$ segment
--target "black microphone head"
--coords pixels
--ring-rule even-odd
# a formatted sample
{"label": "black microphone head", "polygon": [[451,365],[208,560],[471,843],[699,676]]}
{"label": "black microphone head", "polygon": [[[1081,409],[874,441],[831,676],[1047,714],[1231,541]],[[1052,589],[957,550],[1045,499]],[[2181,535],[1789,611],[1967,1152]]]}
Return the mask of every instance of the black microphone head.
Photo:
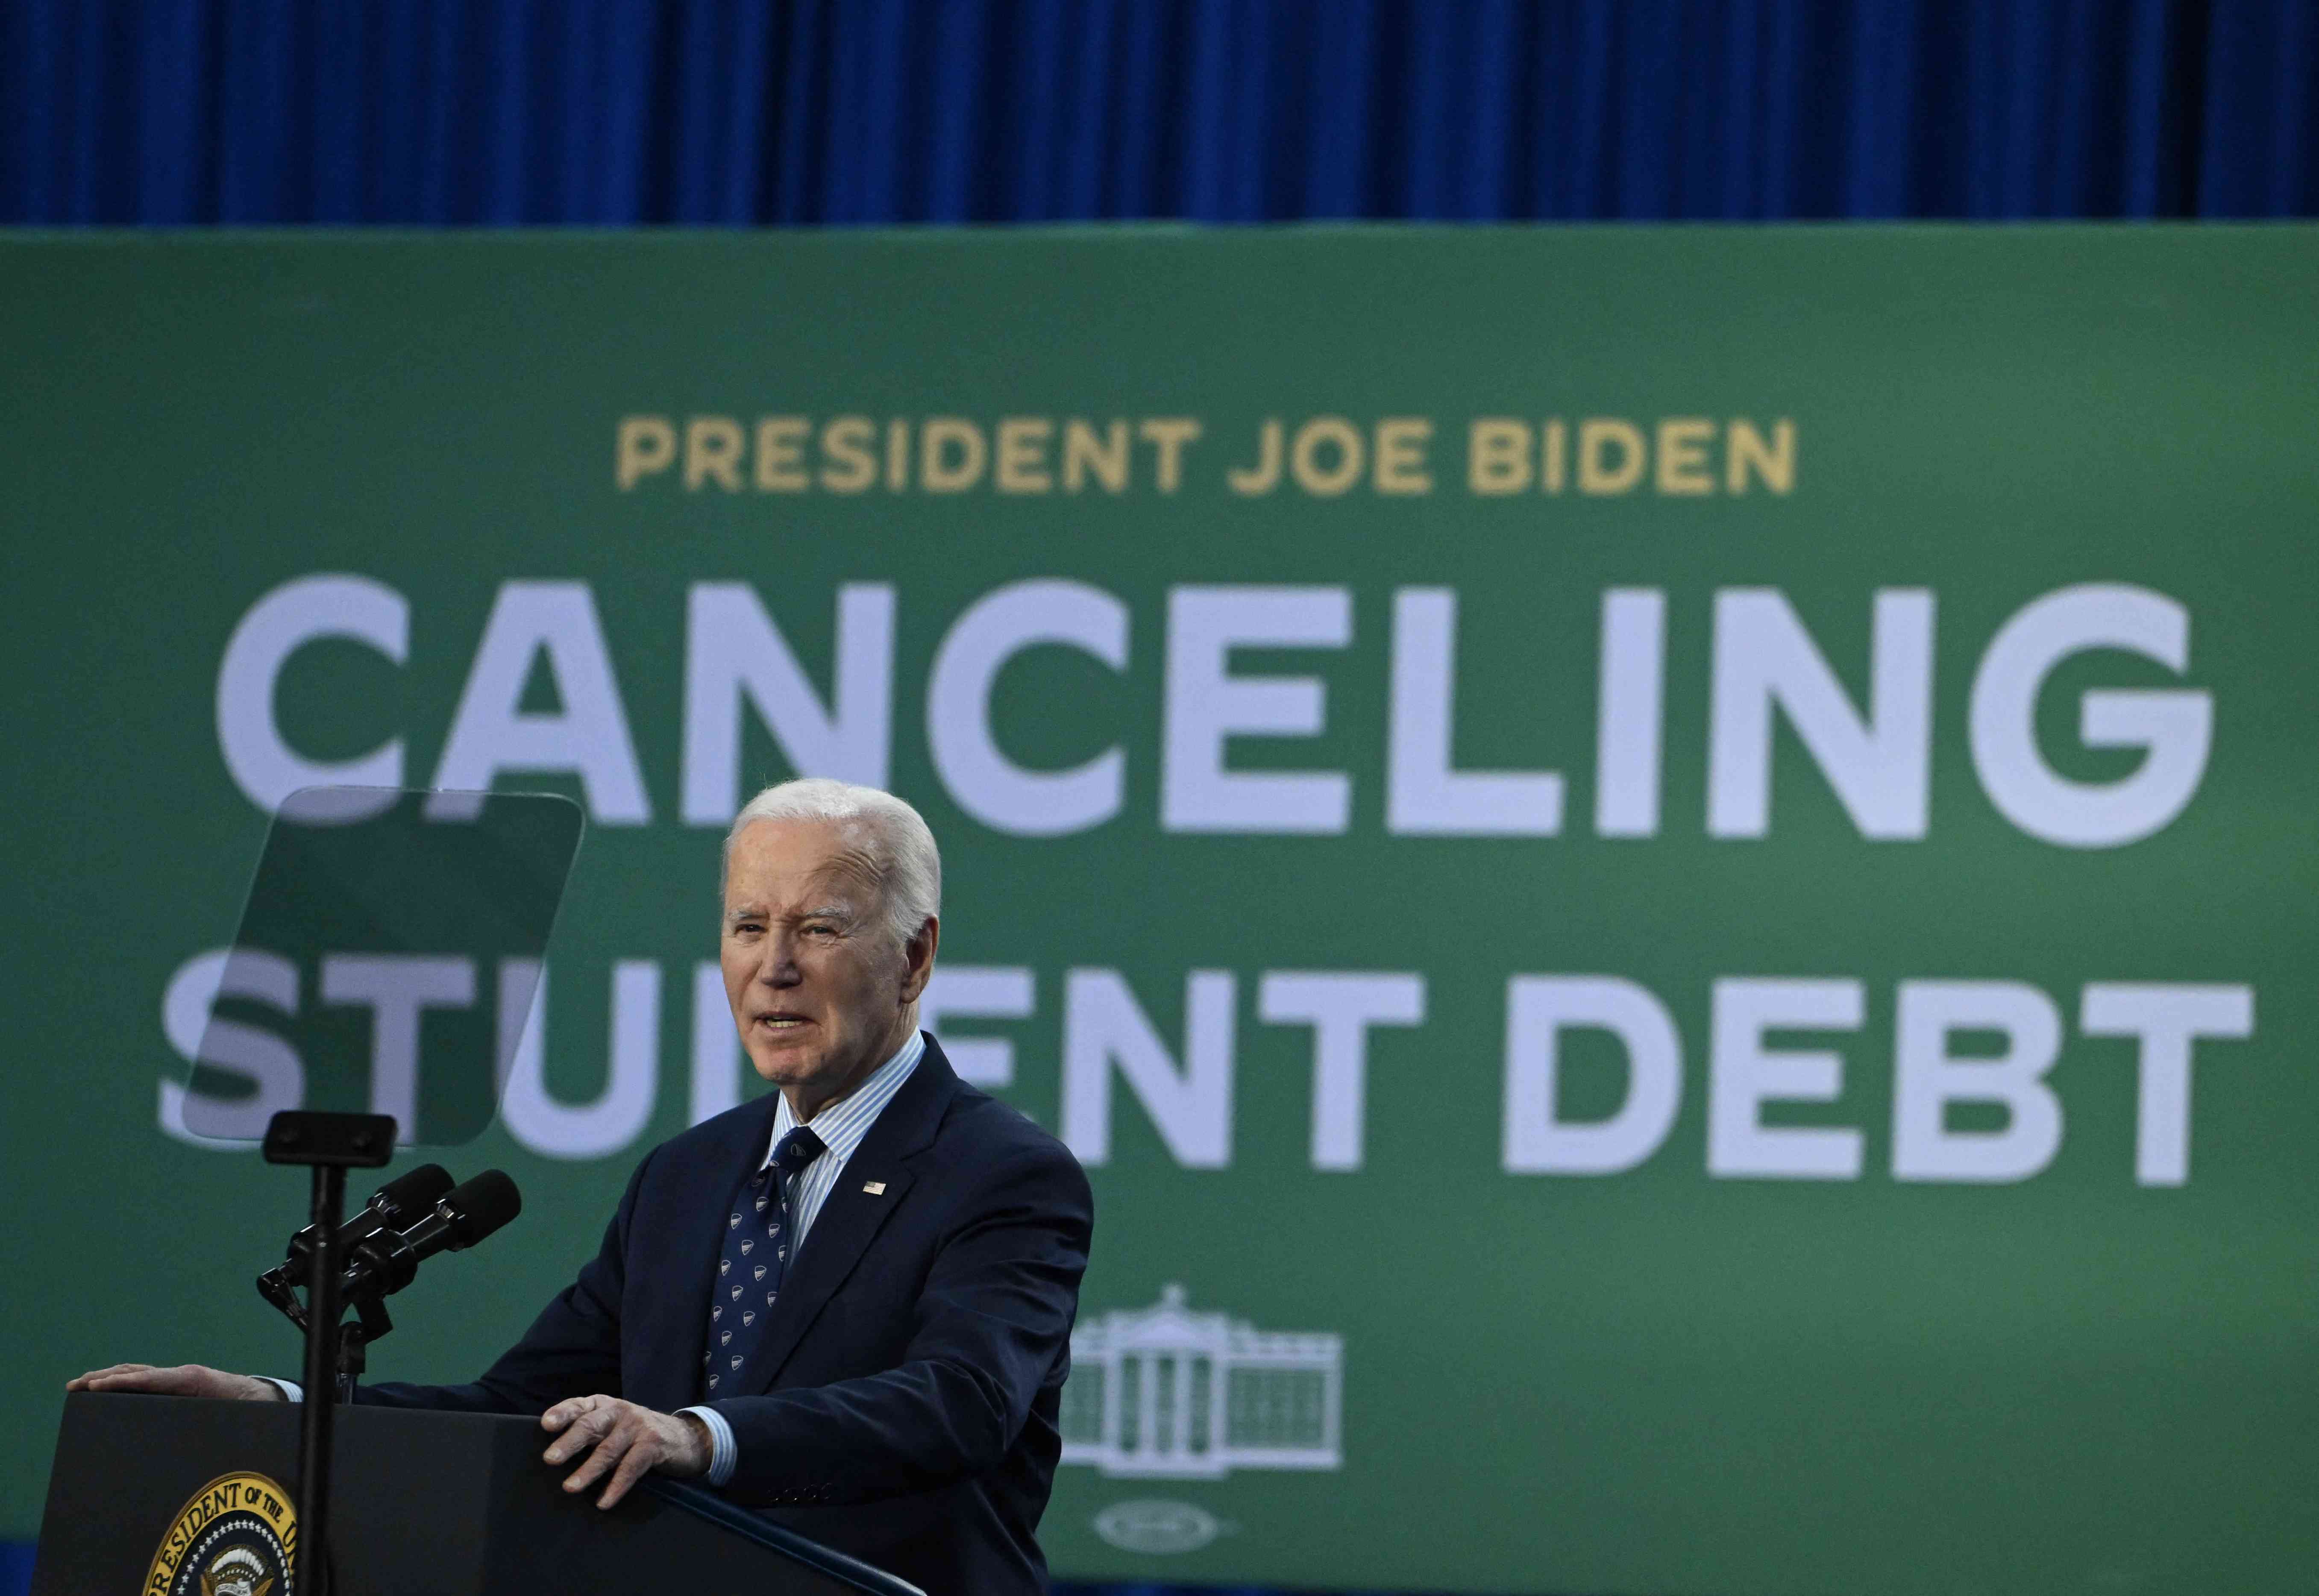
{"label": "black microphone head", "polygon": [[519,1214],[523,1204],[517,1185],[503,1170],[487,1170],[452,1190],[438,1205],[450,1223],[451,1245],[454,1249],[474,1246]]}
{"label": "black microphone head", "polygon": [[431,1163],[417,1167],[383,1186],[369,1198],[366,1206],[396,1229],[404,1228],[432,1207],[454,1188],[455,1179],[442,1166]]}
{"label": "black microphone head", "polygon": [[[383,1231],[393,1232],[408,1229],[429,1213],[454,1186],[454,1177],[441,1165],[429,1164],[415,1168],[374,1191],[361,1208],[346,1220],[335,1234],[336,1245],[347,1250]],[[284,1257],[286,1265],[303,1267],[311,1251],[315,1228],[310,1225],[292,1237]]]}

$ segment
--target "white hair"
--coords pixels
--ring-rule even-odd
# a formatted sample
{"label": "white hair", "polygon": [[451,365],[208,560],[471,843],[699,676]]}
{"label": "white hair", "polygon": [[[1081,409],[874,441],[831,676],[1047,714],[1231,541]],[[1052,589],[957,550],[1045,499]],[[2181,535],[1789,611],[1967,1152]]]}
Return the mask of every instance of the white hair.
{"label": "white hair", "polygon": [[823,778],[807,778],[777,784],[760,791],[739,810],[723,843],[723,858],[727,866],[734,841],[747,825],[759,821],[804,821],[834,824],[875,879],[883,921],[898,945],[906,946],[940,910],[941,861],[934,836],[920,814],[905,800],[878,789]]}

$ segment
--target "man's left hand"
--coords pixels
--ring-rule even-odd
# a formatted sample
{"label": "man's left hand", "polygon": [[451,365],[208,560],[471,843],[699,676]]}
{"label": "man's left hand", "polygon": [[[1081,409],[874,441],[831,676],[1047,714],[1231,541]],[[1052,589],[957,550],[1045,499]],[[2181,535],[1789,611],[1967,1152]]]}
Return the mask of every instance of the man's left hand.
{"label": "man's left hand", "polygon": [[712,1456],[709,1433],[697,1418],[663,1413],[601,1393],[566,1400],[542,1415],[541,1427],[558,1435],[543,1456],[551,1465],[587,1455],[563,1484],[565,1492],[581,1492],[609,1474],[609,1477],[595,1505],[608,1509],[618,1501],[646,1472],[655,1469],[676,1477],[694,1477],[707,1473]]}

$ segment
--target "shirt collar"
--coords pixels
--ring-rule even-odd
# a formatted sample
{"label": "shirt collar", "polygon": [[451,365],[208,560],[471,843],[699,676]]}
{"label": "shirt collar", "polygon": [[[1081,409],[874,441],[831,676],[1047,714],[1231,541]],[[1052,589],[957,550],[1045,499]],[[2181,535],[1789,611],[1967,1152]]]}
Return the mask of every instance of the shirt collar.
{"label": "shirt collar", "polygon": [[[914,1029],[901,1047],[846,1097],[825,1106],[809,1123],[836,1163],[844,1161],[864,1139],[885,1105],[898,1091],[923,1059],[925,1044],[924,1032]],[[785,1134],[799,1123],[785,1096],[779,1093],[774,1125],[760,1166],[771,1163],[772,1150]]]}

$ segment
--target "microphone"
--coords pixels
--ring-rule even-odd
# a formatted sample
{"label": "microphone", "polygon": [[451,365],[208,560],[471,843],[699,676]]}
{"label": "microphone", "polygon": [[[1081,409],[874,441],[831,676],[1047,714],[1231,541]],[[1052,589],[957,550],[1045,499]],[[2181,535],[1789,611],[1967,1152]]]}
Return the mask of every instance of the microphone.
{"label": "microphone", "polygon": [[[336,1244],[342,1255],[360,1241],[382,1230],[402,1230],[416,1222],[455,1186],[453,1177],[440,1165],[429,1163],[412,1169],[374,1192],[363,1208],[335,1232]],[[284,1260],[294,1279],[303,1280],[317,1229],[310,1224],[292,1237]]]}
{"label": "microphone", "polygon": [[[439,1165],[427,1164],[411,1170],[373,1193],[363,1209],[335,1231],[336,1247],[343,1258],[358,1243],[383,1231],[389,1233],[419,1222],[454,1186],[452,1176]],[[257,1287],[266,1300],[302,1328],[306,1317],[293,1289],[302,1285],[311,1270],[311,1258],[318,1227],[311,1224],[291,1237],[284,1261],[257,1277]]]}
{"label": "microphone", "polygon": [[403,1290],[415,1276],[420,1262],[438,1252],[472,1248],[519,1215],[523,1204],[516,1183],[501,1170],[488,1170],[444,1195],[430,1210],[403,1230],[382,1227],[355,1245],[339,1285],[345,1301],[374,1300]]}

